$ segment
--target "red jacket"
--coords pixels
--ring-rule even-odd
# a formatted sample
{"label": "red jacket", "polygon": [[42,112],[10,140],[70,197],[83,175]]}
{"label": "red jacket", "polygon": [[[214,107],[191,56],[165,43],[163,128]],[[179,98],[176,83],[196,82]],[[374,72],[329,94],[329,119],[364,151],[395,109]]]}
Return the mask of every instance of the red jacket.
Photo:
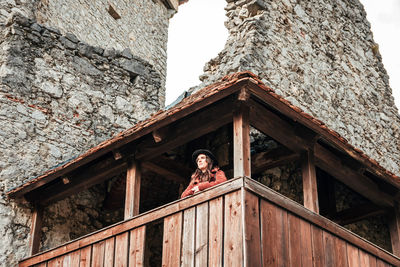
{"label": "red jacket", "polygon": [[199,190],[200,191],[201,191],[208,188],[218,184],[226,181],[227,179],[224,172],[218,168],[213,168],[215,169],[211,170],[212,176],[208,182],[199,182],[197,179],[191,182],[184,192],[182,193],[181,198],[184,198],[190,195],[193,195],[194,193],[191,189],[196,186],[198,186]]}

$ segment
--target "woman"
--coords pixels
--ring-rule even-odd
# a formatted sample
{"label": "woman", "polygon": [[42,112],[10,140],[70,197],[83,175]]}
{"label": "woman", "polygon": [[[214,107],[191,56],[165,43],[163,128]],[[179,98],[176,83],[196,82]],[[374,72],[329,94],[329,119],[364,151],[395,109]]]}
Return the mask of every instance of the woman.
{"label": "woman", "polygon": [[197,168],[193,174],[192,173],[190,184],[182,194],[180,198],[184,198],[198,192],[218,184],[223,182],[227,180],[227,179],[223,171],[219,169],[217,160],[213,154],[208,150],[200,149],[195,151],[192,155],[192,160],[197,166]]}

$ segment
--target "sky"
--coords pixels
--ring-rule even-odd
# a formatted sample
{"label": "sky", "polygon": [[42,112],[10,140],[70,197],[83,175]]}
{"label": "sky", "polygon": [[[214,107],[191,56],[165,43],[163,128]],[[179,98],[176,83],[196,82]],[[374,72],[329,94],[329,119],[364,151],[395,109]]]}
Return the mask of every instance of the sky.
{"label": "sky", "polygon": [[[224,47],[228,34],[223,22],[226,20],[224,8],[226,4],[226,0],[191,0],[180,6],[178,12],[170,21],[169,31],[166,91],[166,106],[174,101],[178,96],[191,87],[200,84],[199,76],[203,73],[203,68],[206,62],[217,56]],[[382,56],[384,66],[390,77],[389,82],[391,86],[397,107],[400,108],[400,0],[360,0],[364,7],[367,13],[367,18],[371,24],[372,31],[374,36],[374,41],[379,44],[379,50]]]}

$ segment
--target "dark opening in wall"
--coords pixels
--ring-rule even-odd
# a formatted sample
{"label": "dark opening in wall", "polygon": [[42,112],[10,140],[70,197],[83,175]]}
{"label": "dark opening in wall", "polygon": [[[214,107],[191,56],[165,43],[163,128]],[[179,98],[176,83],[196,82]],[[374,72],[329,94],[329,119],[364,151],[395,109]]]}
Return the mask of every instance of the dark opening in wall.
{"label": "dark opening in wall", "polygon": [[162,256],[163,234],[163,229],[164,227],[163,220],[159,220],[153,222],[146,225],[145,251],[144,254],[144,266],[148,267],[157,266],[161,266],[162,262]]}
{"label": "dark opening in wall", "polygon": [[108,10],[107,10],[110,15],[116,20],[120,19],[121,17],[117,12],[114,6],[110,3],[109,4]]}

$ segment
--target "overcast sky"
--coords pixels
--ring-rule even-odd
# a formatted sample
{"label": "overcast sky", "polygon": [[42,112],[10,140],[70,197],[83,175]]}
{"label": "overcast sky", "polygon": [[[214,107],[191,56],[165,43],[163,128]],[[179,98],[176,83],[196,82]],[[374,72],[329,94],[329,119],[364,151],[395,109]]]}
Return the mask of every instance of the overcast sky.
{"label": "overcast sky", "polygon": [[[190,0],[189,2],[180,6],[179,11],[170,21],[169,33],[166,93],[166,104],[168,105],[173,101],[183,92],[191,87],[200,84],[198,77],[203,73],[204,64],[216,55],[223,49],[228,33],[224,25],[224,21],[226,20],[224,8],[226,4],[226,0]],[[394,95],[397,107],[400,108],[400,0],[360,0],[367,12],[367,17],[371,24],[375,42],[379,43],[379,49],[382,56],[384,65],[389,75],[391,87]]]}

